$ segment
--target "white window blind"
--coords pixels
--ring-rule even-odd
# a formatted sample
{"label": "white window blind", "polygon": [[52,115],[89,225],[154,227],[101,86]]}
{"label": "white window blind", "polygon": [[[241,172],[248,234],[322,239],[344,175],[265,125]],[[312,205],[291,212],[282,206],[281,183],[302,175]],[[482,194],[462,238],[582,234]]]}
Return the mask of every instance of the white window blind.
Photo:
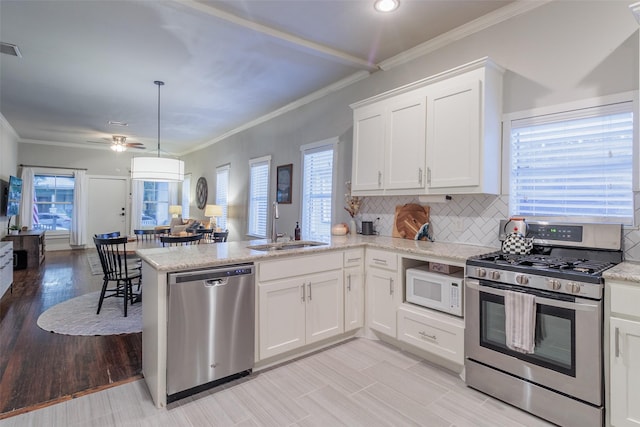
{"label": "white window blind", "polygon": [[616,104],[518,120],[511,122],[511,151],[510,206],[511,214],[532,217],[559,218],[564,220],[610,222],[632,224],[634,211],[632,187],[633,177],[633,102],[624,102]]}
{"label": "white window blind", "polygon": [[216,168],[216,205],[222,206],[223,211],[223,215],[217,218],[217,226],[223,230],[227,230],[228,200],[228,192],[229,176],[230,166],[226,165]]}
{"label": "white window blind", "polygon": [[304,239],[319,240],[329,240],[332,218],[332,201],[334,166],[334,144],[327,145],[302,147],[303,155],[302,199],[301,232]]}
{"label": "white window blind", "polygon": [[181,197],[182,213],[182,218],[190,218],[190,192],[191,174],[185,174],[181,192],[182,198]]}
{"label": "white window blind", "polygon": [[248,221],[248,234],[253,236],[267,238],[268,208],[268,197],[270,166],[270,156],[250,160],[250,183]]}

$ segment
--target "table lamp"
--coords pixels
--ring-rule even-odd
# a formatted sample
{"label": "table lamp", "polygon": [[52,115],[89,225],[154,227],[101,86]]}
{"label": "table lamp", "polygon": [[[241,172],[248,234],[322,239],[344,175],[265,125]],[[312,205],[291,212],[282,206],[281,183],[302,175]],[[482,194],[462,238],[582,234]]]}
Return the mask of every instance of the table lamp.
{"label": "table lamp", "polygon": [[215,232],[217,229],[217,217],[222,216],[223,214],[223,207],[219,205],[206,205],[205,210],[204,216],[210,218],[210,226]]}
{"label": "table lamp", "polygon": [[172,216],[172,218],[178,218],[182,213],[182,206],[180,205],[170,205],[169,208],[169,214],[173,215]]}

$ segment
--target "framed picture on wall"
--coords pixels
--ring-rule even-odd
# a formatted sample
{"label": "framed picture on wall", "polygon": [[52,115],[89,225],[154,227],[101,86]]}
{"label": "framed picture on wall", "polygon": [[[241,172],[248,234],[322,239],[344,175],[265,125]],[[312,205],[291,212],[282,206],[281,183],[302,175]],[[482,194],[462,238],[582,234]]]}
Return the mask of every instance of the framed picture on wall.
{"label": "framed picture on wall", "polygon": [[288,204],[292,203],[291,195],[292,189],[292,164],[277,166],[277,189],[276,202],[284,204]]}

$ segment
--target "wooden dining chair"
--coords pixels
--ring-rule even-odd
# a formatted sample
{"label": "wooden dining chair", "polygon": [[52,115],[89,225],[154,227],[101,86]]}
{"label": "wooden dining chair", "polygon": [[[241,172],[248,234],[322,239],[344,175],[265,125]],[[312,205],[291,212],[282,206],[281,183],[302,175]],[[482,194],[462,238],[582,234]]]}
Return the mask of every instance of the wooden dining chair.
{"label": "wooden dining chair", "polygon": [[158,236],[157,230],[153,229],[134,229],[134,233],[138,242],[151,241],[155,240]]}
{"label": "wooden dining chair", "polygon": [[163,247],[168,246],[181,246],[188,245],[199,244],[204,235],[201,234],[194,234],[186,236],[171,236],[173,235],[165,236],[159,236],[162,243]]}
{"label": "wooden dining chair", "polygon": [[217,243],[220,242],[226,242],[228,237],[229,232],[230,231],[226,230],[223,232],[214,232],[213,235],[213,241]]}
{"label": "wooden dining chair", "polygon": [[122,297],[124,300],[124,316],[127,317],[127,310],[128,304],[134,304],[133,285],[135,281],[139,290],[141,283],[141,270],[138,268],[134,268],[135,263],[127,253],[126,246],[128,238],[124,237],[100,238],[94,237],[94,243],[98,252],[104,274],[97,312],[99,314],[105,298],[114,297]]}
{"label": "wooden dining chair", "polygon": [[94,236],[95,238],[104,239],[120,237],[121,235],[119,231],[115,231],[115,232],[106,233],[96,234]]}

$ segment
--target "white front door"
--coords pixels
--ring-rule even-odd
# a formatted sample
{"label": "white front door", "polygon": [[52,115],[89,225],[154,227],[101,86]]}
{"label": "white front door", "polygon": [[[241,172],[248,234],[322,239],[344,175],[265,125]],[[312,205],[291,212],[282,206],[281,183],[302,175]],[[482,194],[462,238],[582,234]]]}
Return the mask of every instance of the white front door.
{"label": "white front door", "polygon": [[127,199],[127,179],[123,177],[89,177],[89,185],[88,218],[87,222],[88,232],[90,243],[95,234],[108,233],[118,231],[125,237],[127,234],[127,212],[128,208]]}

